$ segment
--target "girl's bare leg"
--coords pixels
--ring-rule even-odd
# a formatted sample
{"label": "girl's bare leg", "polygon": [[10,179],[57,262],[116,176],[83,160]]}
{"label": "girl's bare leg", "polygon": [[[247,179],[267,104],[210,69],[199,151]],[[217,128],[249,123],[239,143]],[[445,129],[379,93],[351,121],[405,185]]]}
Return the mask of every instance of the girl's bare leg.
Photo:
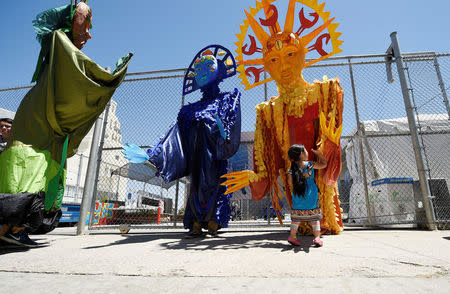
{"label": "girl's bare leg", "polygon": [[290,231],[290,235],[288,239],[288,242],[293,245],[295,246],[299,246],[300,244],[300,243],[296,238],[298,228],[300,223],[292,221],[291,224]]}
{"label": "girl's bare leg", "polygon": [[311,221],[310,224],[312,228],[314,237],[313,243],[317,246],[321,247],[322,245],[323,247],[323,242],[320,238],[320,221]]}
{"label": "girl's bare leg", "polygon": [[291,222],[290,231],[290,237],[295,238],[296,238],[297,231],[300,224],[301,223],[295,222]]}

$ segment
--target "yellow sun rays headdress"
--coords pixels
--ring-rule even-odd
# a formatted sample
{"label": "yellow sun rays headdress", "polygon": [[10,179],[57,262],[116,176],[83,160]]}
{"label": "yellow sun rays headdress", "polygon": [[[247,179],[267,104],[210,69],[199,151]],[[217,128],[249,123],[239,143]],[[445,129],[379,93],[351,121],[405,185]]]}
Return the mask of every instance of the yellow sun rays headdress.
{"label": "yellow sun rays headdress", "polygon": [[[246,90],[273,80],[272,76],[260,81],[260,75],[264,70],[263,54],[271,50],[266,45],[270,37],[282,32],[295,34],[294,41],[304,47],[304,52],[316,52],[318,56],[306,63],[304,68],[343,51],[339,48],[343,41],[338,39],[341,33],[336,31],[339,23],[333,23],[334,18],[330,18],[330,12],[324,11],[325,3],[318,4],[318,0],[290,0],[289,3],[283,30],[282,31],[278,21],[279,16],[279,12],[277,8],[273,3],[278,0],[262,0],[256,2],[256,8],[250,7],[248,12],[245,10],[246,18],[240,26],[240,33],[236,34],[238,41],[234,43],[238,46],[236,50],[237,55],[236,60],[239,65],[237,68],[239,75]],[[296,5],[298,3],[302,4],[315,12],[308,13],[310,18],[306,17],[304,8]],[[299,26],[298,30],[294,30],[295,23],[296,8],[298,12]],[[254,18],[262,9],[265,19],[259,17],[259,21]],[[253,75],[253,83],[248,79]],[[249,26],[254,33],[249,32]],[[248,40],[249,44],[243,42]],[[313,44],[308,46],[314,40]]]}

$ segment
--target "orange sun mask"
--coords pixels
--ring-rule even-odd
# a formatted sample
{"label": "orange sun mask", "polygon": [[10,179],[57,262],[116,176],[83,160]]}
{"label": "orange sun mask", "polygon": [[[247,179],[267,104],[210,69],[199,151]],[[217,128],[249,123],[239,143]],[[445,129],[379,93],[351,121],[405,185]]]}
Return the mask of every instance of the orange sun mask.
{"label": "orange sun mask", "polygon": [[[342,51],[339,47],[343,42],[337,38],[342,34],[336,31],[338,24],[333,22],[334,18],[330,18],[330,13],[323,10],[325,3],[318,4],[318,0],[290,0],[283,29],[282,31],[278,21],[279,11],[273,3],[277,0],[263,0],[256,2],[256,8],[250,8],[249,12],[245,11],[247,17],[240,27],[241,31],[237,36],[239,41],[235,43],[238,47],[236,51],[238,55],[236,59],[239,64],[238,70],[243,83],[249,89],[273,80],[282,85],[287,86],[298,81],[301,77],[302,69]],[[319,56],[305,63],[305,57],[306,53],[315,51]],[[304,8],[296,3],[302,4],[314,12],[308,14],[312,19],[305,16]],[[296,10],[297,8],[299,21],[299,29],[294,31]],[[260,74],[265,70],[272,76],[260,81]],[[255,17],[261,10],[265,19],[261,18],[257,21]],[[322,48],[330,43],[331,49]],[[243,43],[247,38],[250,45]],[[249,31],[249,27],[253,32],[254,36]],[[315,40],[314,45],[308,45]],[[322,25],[318,21],[322,19]],[[260,65],[265,67],[254,67]]]}

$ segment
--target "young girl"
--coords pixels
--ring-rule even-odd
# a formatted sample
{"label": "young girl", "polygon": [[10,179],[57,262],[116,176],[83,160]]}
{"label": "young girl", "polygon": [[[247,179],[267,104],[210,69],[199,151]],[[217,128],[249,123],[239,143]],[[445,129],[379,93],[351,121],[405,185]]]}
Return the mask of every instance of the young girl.
{"label": "young girl", "polygon": [[295,144],[290,147],[288,151],[288,155],[291,161],[291,167],[288,173],[288,183],[293,193],[292,199],[291,222],[290,235],[287,242],[299,247],[300,243],[296,238],[296,234],[301,221],[308,221],[312,227],[314,238],[313,243],[318,247],[323,246],[323,242],[320,238],[320,220],[322,216],[321,210],[319,205],[318,190],[314,180],[314,169],[323,169],[328,165],[322,152],[318,150],[310,150],[317,156],[317,162],[308,161],[308,153],[304,146],[300,144]]}

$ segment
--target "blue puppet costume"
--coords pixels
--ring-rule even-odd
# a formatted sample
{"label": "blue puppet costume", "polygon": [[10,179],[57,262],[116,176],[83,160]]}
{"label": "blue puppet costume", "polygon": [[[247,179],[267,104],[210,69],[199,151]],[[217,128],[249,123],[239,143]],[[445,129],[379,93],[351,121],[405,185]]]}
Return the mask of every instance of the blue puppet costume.
{"label": "blue puppet costume", "polygon": [[[224,195],[225,188],[219,185],[220,177],[227,173],[227,160],[237,152],[240,141],[241,118],[240,105],[240,92],[236,89],[232,92],[221,92],[218,85],[221,81],[236,74],[236,66],[234,58],[229,50],[219,45],[211,45],[204,48],[197,53],[190,65],[184,78],[183,95],[188,94],[200,89],[203,97],[197,102],[183,106],[179,112],[176,122],[154,148],[147,150],[148,160],[155,165],[159,174],[167,183],[189,175],[191,180],[191,188],[185,210],[184,221],[184,227],[189,229],[188,237],[196,237],[202,235],[202,228],[208,229],[209,234],[216,235],[220,227],[227,227],[231,212],[229,200],[230,196]],[[126,157],[133,162],[143,162],[135,159],[138,155],[130,144],[124,147]]]}

